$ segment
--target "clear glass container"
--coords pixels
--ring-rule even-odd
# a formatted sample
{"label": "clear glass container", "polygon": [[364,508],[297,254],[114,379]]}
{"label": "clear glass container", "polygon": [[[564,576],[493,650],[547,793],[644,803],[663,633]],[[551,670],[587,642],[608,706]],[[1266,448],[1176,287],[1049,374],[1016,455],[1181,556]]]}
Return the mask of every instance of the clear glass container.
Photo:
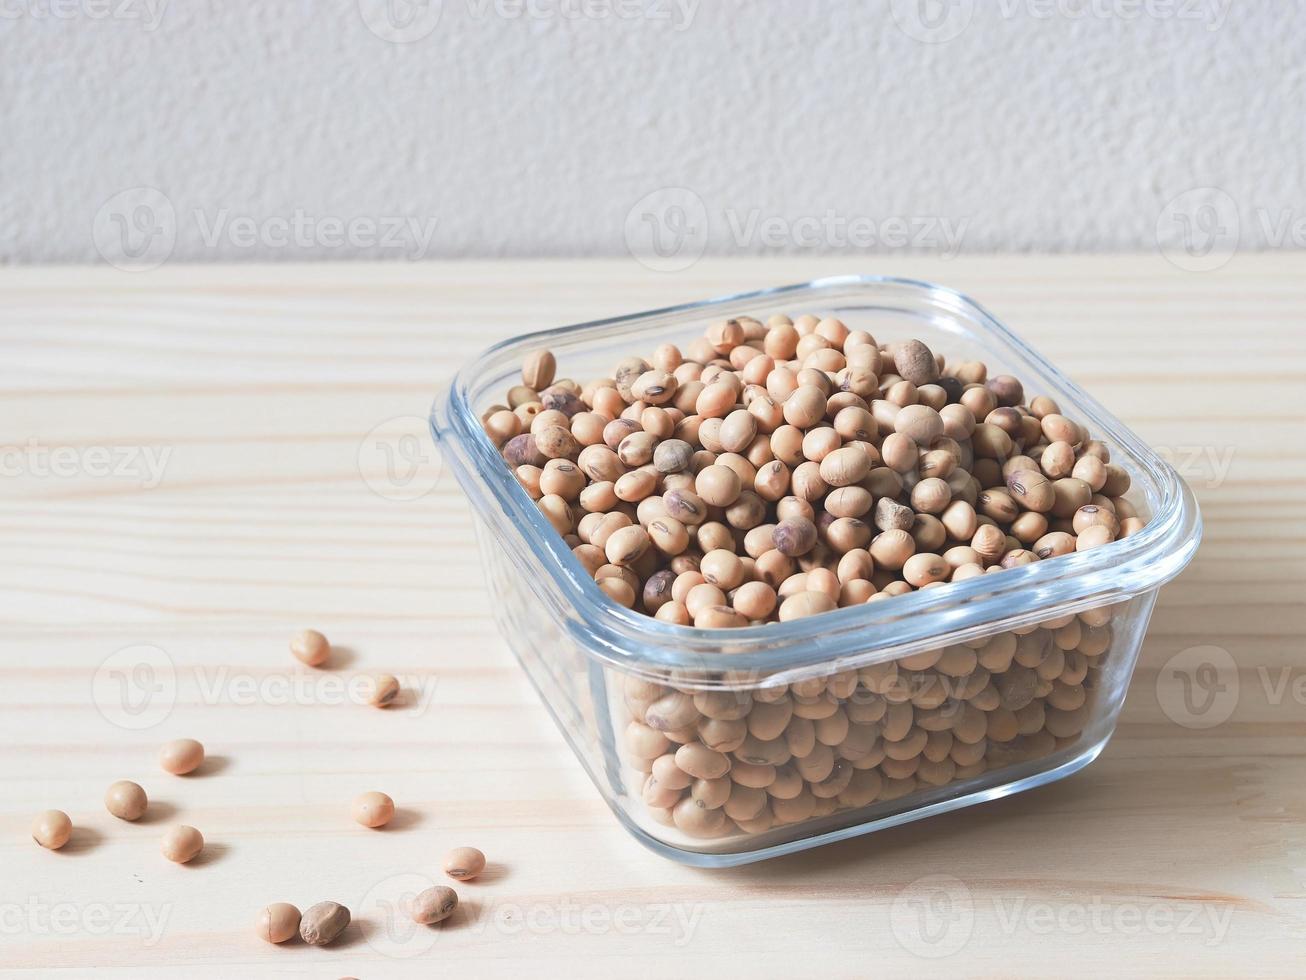
{"label": "clear glass container", "polygon": [[[1105,409],[974,302],[945,287],[895,278],[844,276],[535,333],[497,344],[463,369],[433,409],[432,428],[444,458],[470,499],[499,628],[605,801],[633,836],[660,854],[697,866],[730,866],[781,855],[1011,794],[1073,774],[1099,755],[1114,729],[1159,588],[1185,568],[1199,544],[1201,524],[1194,498],[1175,471]],[[620,606],[601,591],[527,495],[482,429],[480,415],[518,381],[522,361],[545,347],[557,356],[559,378],[604,378],[620,359],[666,342],[684,343],[723,317],[803,313],[834,316],[882,341],[917,337],[949,360],[978,360],[1022,380],[1027,393],[1047,395],[1109,449],[1133,481],[1128,497],[1147,522],[1144,530],[1101,547],[947,585],[782,623],[718,631],[671,624]],[[691,786],[666,785],[649,776],[655,759],[687,747],[704,775]]]}

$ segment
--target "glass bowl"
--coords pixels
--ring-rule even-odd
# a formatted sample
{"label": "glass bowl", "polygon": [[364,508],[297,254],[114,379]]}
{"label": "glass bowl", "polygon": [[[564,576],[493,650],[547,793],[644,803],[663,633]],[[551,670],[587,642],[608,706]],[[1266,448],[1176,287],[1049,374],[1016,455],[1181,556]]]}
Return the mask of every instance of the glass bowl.
{"label": "glass bowl", "polygon": [[[432,410],[432,433],[470,501],[499,629],[605,801],[633,836],[660,854],[697,866],[730,866],[793,852],[1018,792],[1073,774],[1100,754],[1114,728],[1159,589],[1186,566],[1199,544],[1201,525],[1194,497],[1175,471],[1100,405],[973,301],[955,291],[923,282],[872,276],[841,276],[534,333],[499,343],[461,370]],[[952,360],[980,360],[1058,402],[1062,413],[1087,427],[1131,477],[1130,500],[1147,523],[1143,530],[1104,546],[893,598],[782,623],[721,630],[675,625],[620,606],[602,592],[530,499],[481,427],[481,414],[518,380],[521,364],[534,350],[554,351],[559,377],[602,378],[623,357],[699,336],[709,323],[734,316],[803,312],[832,316],[883,341],[915,337]],[[705,770],[690,786],[665,785],[649,777],[656,759],[687,747]]]}

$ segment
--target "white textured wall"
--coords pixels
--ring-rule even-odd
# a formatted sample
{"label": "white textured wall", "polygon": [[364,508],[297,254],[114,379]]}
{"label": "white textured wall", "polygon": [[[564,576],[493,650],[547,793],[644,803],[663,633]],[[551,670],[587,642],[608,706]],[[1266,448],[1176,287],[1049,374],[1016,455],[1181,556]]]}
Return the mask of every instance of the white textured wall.
{"label": "white textured wall", "polygon": [[[184,259],[621,254],[632,248],[656,267],[680,268],[700,253],[916,246],[939,250],[1151,248],[1185,246],[1180,262],[1211,264],[1233,248],[1306,245],[1306,4],[1297,0],[783,0],[444,0],[442,9],[402,0],[0,0],[0,261],[110,261],[130,267]],[[385,41],[387,9],[415,20]]]}

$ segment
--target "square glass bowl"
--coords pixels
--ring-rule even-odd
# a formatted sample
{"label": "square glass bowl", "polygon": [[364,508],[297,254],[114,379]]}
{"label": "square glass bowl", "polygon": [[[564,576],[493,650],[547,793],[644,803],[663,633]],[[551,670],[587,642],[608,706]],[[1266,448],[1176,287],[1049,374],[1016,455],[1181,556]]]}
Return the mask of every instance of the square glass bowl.
{"label": "square glass bowl", "polygon": [[[633,836],[660,854],[697,866],[731,866],[792,852],[1011,794],[1073,774],[1098,756],[1113,731],[1159,588],[1185,568],[1199,544],[1201,524],[1194,498],[1177,474],[1110,413],[974,302],[953,290],[921,282],[873,276],[842,276],[530,334],[495,345],[459,372],[432,412],[433,435],[470,501],[500,630],[605,801]],[[916,337],[949,360],[984,360],[991,371],[1019,377],[1027,393],[1052,396],[1066,416],[1087,427],[1131,477],[1130,500],[1147,523],[1142,531],[1100,547],[893,598],[782,623],[720,631],[675,625],[623,607],[605,596],[537,508],[481,427],[481,414],[515,384],[526,356],[543,348],[555,352],[559,376],[583,381],[608,375],[619,360],[669,342],[683,345],[715,321],[745,314],[763,321],[775,313],[830,315],[883,341]],[[701,756],[702,776],[691,785],[650,779],[656,759],[683,749]]]}

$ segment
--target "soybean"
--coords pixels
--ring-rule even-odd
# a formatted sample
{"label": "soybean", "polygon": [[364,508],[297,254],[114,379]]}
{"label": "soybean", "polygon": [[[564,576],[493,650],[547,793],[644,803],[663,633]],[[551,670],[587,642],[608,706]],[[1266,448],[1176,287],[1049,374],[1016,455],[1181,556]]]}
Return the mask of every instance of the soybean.
{"label": "soybean", "polygon": [[105,796],[105,805],[111,814],[123,820],[136,821],[145,814],[148,804],[147,794],[139,784],[126,780],[120,780],[110,785]]}
{"label": "soybean", "polygon": [[68,815],[60,810],[51,809],[39,813],[34,819],[31,826],[31,836],[42,847],[53,850],[61,849],[70,839],[72,831],[72,822]]}
{"label": "soybean", "polygon": [[437,885],[420,892],[413,900],[411,908],[411,917],[415,923],[427,925],[443,921],[451,916],[458,907],[458,896],[451,887]]}
{"label": "soybean", "polygon": [[397,678],[389,674],[381,674],[375,678],[369,702],[372,706],[383,708],[396,703],[401,691],[401,685]]}
{"label": "soybean", "polygon": [[[721,629],[808,617],[837,607],[889,600],[904,594],[1112,544],[1141,530],[1146,522],[1126,498],[1130,478],[1099,439],[1045,394],[1028,397],[1020,378],[991,372],[984,362],[952,362],[917,337],[883,341],[839,318],[807,315],[722,320],[686,346],[663,345],[647,359],[634,354],[585,384],[557,379],[557,357],[545,350],[534,351],[523,365],[521,382],[481,416],[485,431],[543,514],[605,594],[619,604],[675,624]],[[316,665],[325,661],[330,647],[321,634],[307,630],[291,644],[299,658]],[[702,576],[679,587],[685,572]],[[703,829],[687,812],[678,819]]]}
{"label": "soybean", "polygon": [[301,918],[299,933],[302,940],[309,945],[321,946],[328,945],[340,936],[348,926],[351,920],[350,912],[346,907],[336,902],[324,901],[316,904],[305,910]]}
{"label": "soybean", "polygon": [[483,872],[486,866],[486,858],[483,852],[474,847],[463,846],[455,848],[447,853],[443,862],[443,871],[450,877],[461,881],[474,879]]}
{"label": "soybean", "polygon": [[205,750],[203,744],[194,739],[184,738],[168,742],[161,749],[159,755],[160,766],[167,772],[177,775],[184,775],[194,772],[205,760]]}
{"label": "soybean", "polygon": [[316,667],[324,664],[330,655],[331,649],[329,642],[323,634],[315,630],[307,629],[300,632],[293,637],[290,644],[290,650],[295,657],[307,665]]}
{"label": "soybean", "polygon": [[260,914],[257,927],[258,934],[264,941],[275,944],[286,942],[298,933],[302,917],[298,908],[290,903],[278,902],[266,906]]}
{"label": "soybean", "polygon": [[370,828],[379,828],[389,823],[395,812],[395,806],[391,797],[380,791],[370,791],[361,794],[354,799],[352,807],[353,818],[360,824]]}
{"label": "soybean", "polygon": [[203,850],[204,838],[196,828],[186,825],[177,825],[165,833],[161,843],[161,851],[164,857],[176,863],[186,863],[194,859]]}

